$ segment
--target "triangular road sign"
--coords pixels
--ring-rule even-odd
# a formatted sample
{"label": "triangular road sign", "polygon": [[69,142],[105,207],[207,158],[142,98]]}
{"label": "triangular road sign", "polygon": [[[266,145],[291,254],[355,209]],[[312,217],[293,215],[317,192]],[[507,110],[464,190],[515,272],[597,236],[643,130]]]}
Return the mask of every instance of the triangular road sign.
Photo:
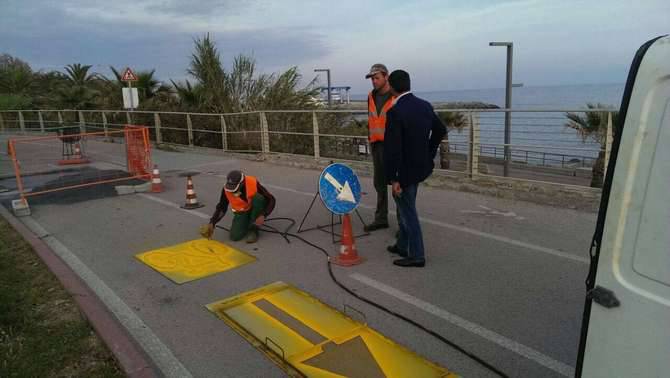
{"label": "triangular road sign", "polygon": [[138,77],[136,75],[130,68],[126,68],[122,76],[122,81],[138,81]]}

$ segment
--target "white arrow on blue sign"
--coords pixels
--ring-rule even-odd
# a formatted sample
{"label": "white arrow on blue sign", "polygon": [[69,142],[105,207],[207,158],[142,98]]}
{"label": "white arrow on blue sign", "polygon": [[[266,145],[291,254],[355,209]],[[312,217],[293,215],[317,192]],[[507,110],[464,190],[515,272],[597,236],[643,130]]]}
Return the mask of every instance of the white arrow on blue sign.
{"label": "white arrow on blue sign", "polygon": [[319,182],[319,190],[320,196],[325,206],[332,212],[339,215],[349,214],[356,209],[360,202],[361,196],[361,189],[359,180],[351,168],[344,164],[334,163],[325,168],[321,174]]}

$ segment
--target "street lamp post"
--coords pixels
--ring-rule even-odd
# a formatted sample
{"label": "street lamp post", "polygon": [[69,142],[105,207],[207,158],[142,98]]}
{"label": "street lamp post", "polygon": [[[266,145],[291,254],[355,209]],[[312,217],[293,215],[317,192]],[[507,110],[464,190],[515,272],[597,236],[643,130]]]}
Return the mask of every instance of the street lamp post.
{"label": "street lamp post", "polygon": [[490,42],[488,46],[505,46],[507,49],[506,82],[506,86],[505,109],[506,107],[505,118],[504,143],[505,143],[504,150],[505,159],[504,160],[504,175],[506,178],[509,174],[509,166],[511,159],[510,145],[511,143],[511,113],[509,110],[511,109],[512,93],[512,71],[513,49],[513,42]]}
{"label": "street lamp post", "polygon": [[329,108],[332,104],[331,97],[331,82],[330,69],[314,69],[314,72],[326,72],[327,74],[327,86],[328,84],[327,90],[327,94],[328,104]]}

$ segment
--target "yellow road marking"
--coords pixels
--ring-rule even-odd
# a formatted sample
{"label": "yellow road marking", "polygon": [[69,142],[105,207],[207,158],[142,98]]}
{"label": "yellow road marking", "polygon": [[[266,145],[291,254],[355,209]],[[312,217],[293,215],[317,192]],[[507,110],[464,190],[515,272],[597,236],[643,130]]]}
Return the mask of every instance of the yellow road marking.
{"label": "yellow road marking", "polygon": [[[329,378],[338,377],[405,377],[410,376],[433,377],[456,377],[452,372],[429,361],[382,335],[373,329],[351,318],[302,291],[282,282],[278,282],[226,299],[209,304],[207,308],[218,316],[290,374]],[[257,305],[266,301],[274,305],[273,311],[283,311],[285,323],[274,317]],[[315,338],[305,334],[304,326],[324,337],[324,341],[318,343],[310,342]],[[299,327],[295,326],[294,320],[302,323]]]}
{"label": "yellow road marking", "polygon": [[217,241],[204,239],[195,240],[138,254],[136,257],[143,262],[164,275],[171,280],[178,284],[195,280],[232,269],[251,262],[256,261],[254,257]]}

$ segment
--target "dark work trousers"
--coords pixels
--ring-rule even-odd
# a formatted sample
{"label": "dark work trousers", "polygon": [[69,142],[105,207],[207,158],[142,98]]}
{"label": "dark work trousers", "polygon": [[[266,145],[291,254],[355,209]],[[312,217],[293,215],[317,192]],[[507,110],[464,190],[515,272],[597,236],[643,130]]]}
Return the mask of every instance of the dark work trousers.
{"label": "dark work trousers", "polygon": [[377,202],[374,222],[378,224],[388,224],[388,184],[385,176],[384,163],[384,142],[376,142],[371,144],[371,149],[373,160],[373,176],[374,186],[377,193]]}

